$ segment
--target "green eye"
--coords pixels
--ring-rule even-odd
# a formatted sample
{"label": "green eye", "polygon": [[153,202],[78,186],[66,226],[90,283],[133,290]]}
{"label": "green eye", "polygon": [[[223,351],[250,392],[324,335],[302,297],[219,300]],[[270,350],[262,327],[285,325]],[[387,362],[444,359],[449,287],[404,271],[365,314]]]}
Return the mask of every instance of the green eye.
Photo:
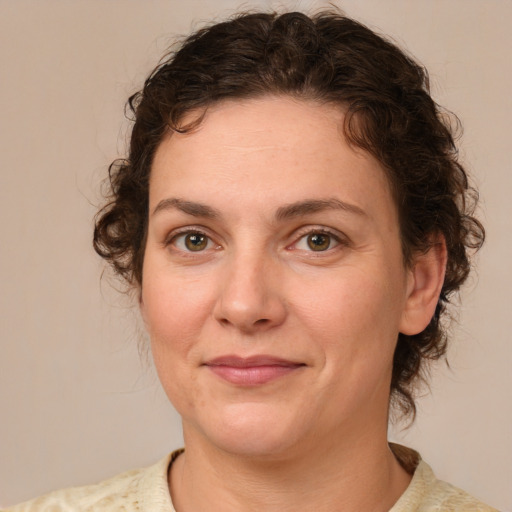
{"label": "green eye", "polygon": [[208,245],[209,240],[207,236],[200,233],[191,233],[184,235],[184,242],[185,246],[189,251],[193,251],[195,252],[204,250]]}
{"label": "green eye", "polygon": [[315,233],[307,236],[307,244],[310,249],[314,251],[324,251],[328,249],[331,245],[331,236],[326,234],[319,233]]}

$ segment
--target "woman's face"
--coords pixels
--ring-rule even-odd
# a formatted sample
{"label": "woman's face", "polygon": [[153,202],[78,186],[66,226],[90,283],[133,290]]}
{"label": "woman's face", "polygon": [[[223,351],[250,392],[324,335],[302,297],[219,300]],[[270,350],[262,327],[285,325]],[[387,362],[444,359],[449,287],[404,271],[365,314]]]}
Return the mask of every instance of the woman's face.
{"label": "woman's face", "polygon": [[154,360],[165,391],[183,419],[185,440],[210,444],[233,453],[256,455],[278,454],[339,437],[362,436],[376,429],[385,433],[393,354],[399,331],[411,330],[408,308],[414,285],[413,272],[404,267],[395,205],[383,170],[371,156],[348,146],[341,133],[342,113],[332,107],[272,97],[224,103],[210,109],[197,132],[168,136],[157,149],[150,181],[150,210],[140,306],[151,338]]}

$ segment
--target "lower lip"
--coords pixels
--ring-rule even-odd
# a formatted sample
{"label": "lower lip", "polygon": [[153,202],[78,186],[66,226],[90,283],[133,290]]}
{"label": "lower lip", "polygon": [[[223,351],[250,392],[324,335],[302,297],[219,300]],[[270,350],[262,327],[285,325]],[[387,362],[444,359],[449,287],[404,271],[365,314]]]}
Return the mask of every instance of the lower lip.
{"label": "lower lip", "polygon": [[208,367],[213,373],[227,382],[241,386],[255,386],[264,384],[285,376],[299,369],[302,365],[283,366],[281,365],[270,365],[247,367],[237,367],[221,365],[208,365]]}

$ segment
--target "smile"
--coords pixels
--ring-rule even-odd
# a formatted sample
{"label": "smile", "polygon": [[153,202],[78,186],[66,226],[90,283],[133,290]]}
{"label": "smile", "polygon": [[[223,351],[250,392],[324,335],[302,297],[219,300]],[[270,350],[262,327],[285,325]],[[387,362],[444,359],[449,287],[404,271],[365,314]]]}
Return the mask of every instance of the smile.
{"label": "smile", "polygon": [[203,364],[217,376],[226,381],[232,384],[249,387],[261,385],[288,375],[305,366],[305,364],[267,356],[256,356],[245,358],[234,356],[224,356],[209,361]]}

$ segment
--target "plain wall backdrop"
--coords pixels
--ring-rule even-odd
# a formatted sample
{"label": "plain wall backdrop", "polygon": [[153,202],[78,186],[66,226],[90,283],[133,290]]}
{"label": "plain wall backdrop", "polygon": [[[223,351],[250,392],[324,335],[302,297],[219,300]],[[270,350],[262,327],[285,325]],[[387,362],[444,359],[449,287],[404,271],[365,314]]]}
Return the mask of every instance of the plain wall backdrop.
{"label": "plain wall backdrop", "polygon": [[[160,389],[150,363],[139,357],[140,327],[129,299],[114,292],[106,279],[100,282],[103,265],[91,248],[92,219],[100,200],[99,187],[110,161],[123,154],[128,127],[123,115],[125,99],[139,88],[175,35],[184,34],[215,16],[221,19],[241,6],[247,8],[327,6],[326,2],[281,2],[218,0],[40,0],[0,0],[0,210],[1,214],[0,437],[0,505],[8,505],[57,488],[95,482],[125,470],[150,464],[181,444],[180,421]],[[478,271],[464,291],[458,322],[453,325],[449,369],[442,363],[433,373],[431,394],[420,400],[417,421],[409,431],[394,430],[392,437],[418,449],[441,477],[503,510],[512,511],[512,343],[512,236],[510,192],[512,188],[511,128],[512,108],[512,3],[508,0],[349,0],[334,2],[348,14],[389,36],[418,58],[430,71],[434,98],[459,115],[464,127],[460,153],[481,190],[483,218],[489,238],[478,258]]]}

